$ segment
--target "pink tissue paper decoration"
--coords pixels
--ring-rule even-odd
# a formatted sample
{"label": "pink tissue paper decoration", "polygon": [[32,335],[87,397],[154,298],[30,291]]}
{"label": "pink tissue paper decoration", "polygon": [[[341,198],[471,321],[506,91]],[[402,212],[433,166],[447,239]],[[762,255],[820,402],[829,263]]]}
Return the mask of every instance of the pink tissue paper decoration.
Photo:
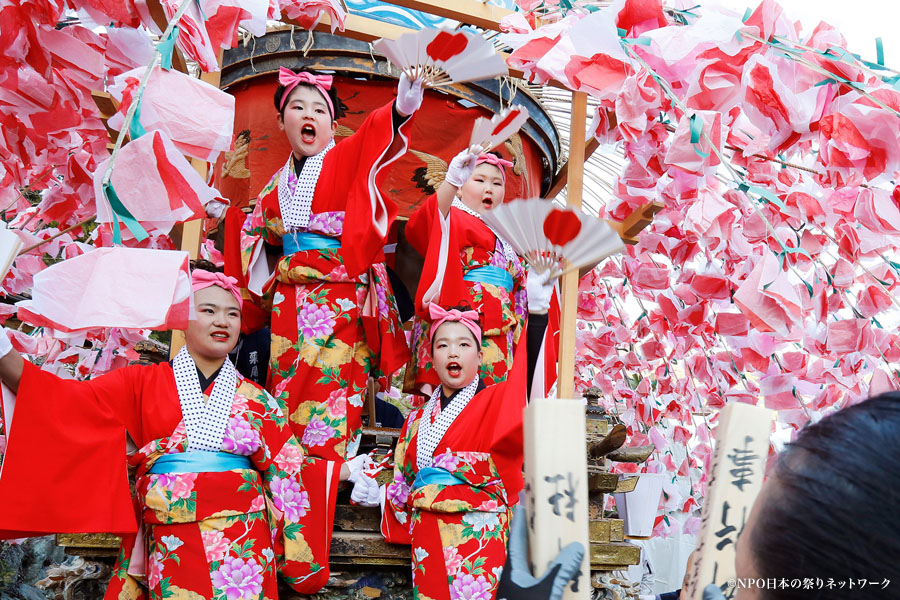
{"label": "pink tissue paper decoration", "polygon": [[[111,182],[118,197],[124,205],[145,228],[167,234],[175,223],[205,217],[204,205],[220,196],[217,190],[208,186],[201,176],[192,167],[165,134],[155,130],[135,140],[122,147],[113,168]],[[112,216],[109,203],[103,198],[102,181],[108,162],[104,161],[94,174],[94,188],[97,199],[97,220],[101,223],[112,223]],[[123,230],[123,239],[133,239],[131,232]]]}
{"label": "pink tissue paper decoration", "polygon": [[32,298],[17,304],[19,318],[31,324],[70,333],[109,327],[164,330],[186,328],[191,308],[191,291],[187,252],[167,251],[117,247],[98,249],[56,264],[35,275]]}
{"label": "pink tissue paper decoration", "polygon": [[[215,162],[219,153],[231,149],[234,118],[234,96],[200,80],[174,70],[166,70],[156,67],[150,76],[141,98],[140,113],[140,123],[146,131],[164,131],[180,152],[210,162]],[[109,88],[109,92],[120,104],[118,113],[109,120],[109,126],[116,130],[120,129],[134,93],[146,69],[142,67],[121,74]]]}
{"label": "pink tissue paper decoration", "polygon": [[336,29],[344,31],[347,14],[339,0],[276,0],[282,16],[297,21],[300,26],[307,30],[314,30],[325,16],[329,18],[330,29],[333,34]]}

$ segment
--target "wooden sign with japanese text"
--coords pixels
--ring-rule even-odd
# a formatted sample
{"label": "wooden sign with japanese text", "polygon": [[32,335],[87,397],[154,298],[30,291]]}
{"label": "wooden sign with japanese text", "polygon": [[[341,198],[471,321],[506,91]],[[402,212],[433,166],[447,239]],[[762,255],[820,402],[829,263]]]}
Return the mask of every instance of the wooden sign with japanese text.
{"label": "wooden sign with japanese text", "polygon": [[735,593],[735,543],[748,517],[753,503],[760,490],[764,476],[774,412],[760,407],[736,402],[728,405],[720,411],[715,450],[710,465],[708,491],[702,511],[702,522],[698,538],[697,555],[688,574],[682,596],[687,600],[702,600],[703,588],[710,584],[718,585],[726,598],[733,598]]}
{"label": "wooden sign with japanese text", "polygon": [[586,550],[580,573],[565,589],[562,600],[587,600],[591,597],[589,541],[585,406],[583,400],[553,399],[540,398],[532,401],[525,410],[524,431],[524,447],[526,506],[529,518],[528,531],[531,565],[536,576],[541,577],[562,548],[572,542],[581,542]]}

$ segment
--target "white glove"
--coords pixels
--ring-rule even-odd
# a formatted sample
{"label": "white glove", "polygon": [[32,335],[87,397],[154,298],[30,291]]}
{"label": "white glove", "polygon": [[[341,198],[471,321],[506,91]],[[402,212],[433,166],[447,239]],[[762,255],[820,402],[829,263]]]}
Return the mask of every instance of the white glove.
{"label": "white glove", "polygon": [[217,199],[213,199],[206,204],[205,208],[207,216],[211,218],[219,219],[222,217],[229,206],[230,205]]}
{"label": "white glove", "polygon": [[397,112],[402,116],[410,116],[421,106],[423,98],[423,79],[417,79],[410,81],[404,72],[399,79],[396,106]]}
{"label": "white glove", "polygon": [[363,472],[360,473],[354,484],[351,494],[351,502],[362,506],[369,507],[379,506],[381,497],[380,486],[376,479]]}
{"label": "white glove", "polygon": [[0,333],[0,358],[5,356],[14,349],[13,348],[7,330],[4,326],[3,329]]}
{"label": "white glove", "polygon": [[368,454],[363,454],[357,456],[344,464],[348,467],[349,475],[347,479],[350,483],[355,483],[358,479],[363,470],[375,464]]}
{"label": "white glove", "polygon": [[539,314],[543,314],[548,311],[555,286],[555,279],[551,278],[549,270],[539,273],[534,270],[529,270],[526,280],[527,306],[529,313]]}
{"label": "white glove", "polygon": [[462,187],[472,175],[475,169],[478,156],[478,152],[473,148],[469,148],[459,153],[452,159],[445,177],[445,181],[458,188]]}

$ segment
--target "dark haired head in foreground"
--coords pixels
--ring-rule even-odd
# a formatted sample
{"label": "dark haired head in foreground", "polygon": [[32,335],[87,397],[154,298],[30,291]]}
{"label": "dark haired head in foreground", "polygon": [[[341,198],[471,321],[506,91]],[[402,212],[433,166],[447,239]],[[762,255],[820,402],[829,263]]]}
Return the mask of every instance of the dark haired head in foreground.
{"label": "dark haired head in foreground", "polygon": [[[739,578],[784,579],[789,583],[784,589],[744,589],[737,592],[740,599],[771,599],[898,598],[900,594],[900,463],[896,458],[900,449],[900,392],[889,392],[837,412],[806,428],[779,458],[773,473],[765,483],[746,524],[737,547],[737,574]],[[800,587],[791,585],[797,579]]]}

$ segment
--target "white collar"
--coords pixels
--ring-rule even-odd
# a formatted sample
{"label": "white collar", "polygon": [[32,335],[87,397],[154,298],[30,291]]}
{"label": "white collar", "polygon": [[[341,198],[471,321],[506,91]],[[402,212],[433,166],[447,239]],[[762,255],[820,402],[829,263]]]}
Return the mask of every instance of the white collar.
{"label": "white collar", "polygon": [[173,360],[172,365],[181,406],[188,444],[187,451],[195,450],[216,452],[221,450],[224,437],[238,383],[239,375],[230,360],[226,359],[216,378],[209,400],[204,403],[195,361],[184,346]]}
{"label": "white collar", "polygon": [[470,384],[458,391],[448,405],[441,411],[433,424],[431,422],[431,415],[440,401],[442,386],[438,385],[425,407],[420,418],[417,436],[416,455],[416,462],[419,470],[432,466],[434,453],[446,432],[458,416],[477,392],[480,379],[477,374],[475,378]]}
{"label": "white collar", "polygon": [[278,183],[278,198],[283,224],[285,231],[291,231],[304,230],[308,227],[311,216],[311,207],[314,194],[325,156],[335,145],[333,137],[323,150],[315,155],[307,157],[293,187],[289,182],[289,177],[293,170],[293,154],[289,155],[287,162],[281,171]]}

